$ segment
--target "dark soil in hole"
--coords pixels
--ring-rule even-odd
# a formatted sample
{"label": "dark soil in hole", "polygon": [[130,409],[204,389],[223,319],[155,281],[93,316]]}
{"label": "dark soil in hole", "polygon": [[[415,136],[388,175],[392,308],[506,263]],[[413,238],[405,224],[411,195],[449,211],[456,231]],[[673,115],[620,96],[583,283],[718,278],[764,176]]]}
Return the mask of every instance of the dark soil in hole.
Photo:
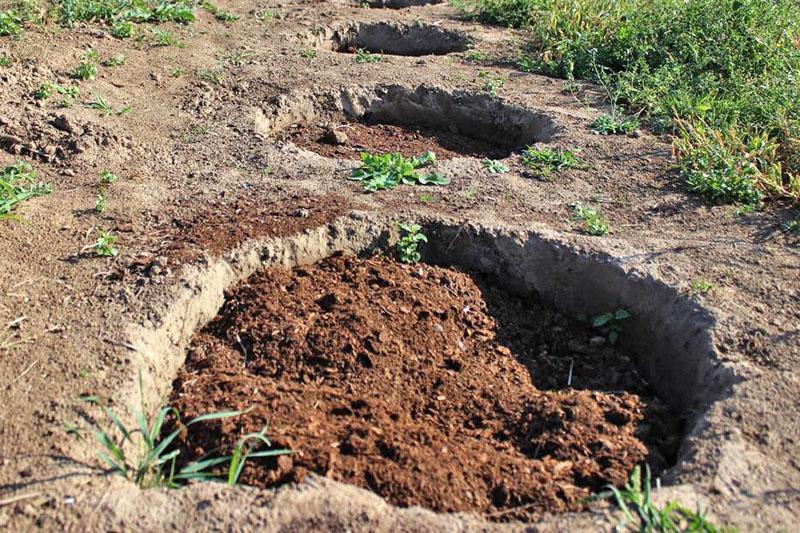
{"label": "dark soil in hole", "polygon": [[[608,483],[623,484],[634,466],[642,461],[665,437],[663,428],[675,428],[670,415],[651,398],[625,356],[609,346],[594,346],[592,355],[580,360],[569,348],[571,338],[587,348],[593,331],[534,303],[492,289],[465,273],[427,265],[406,266],[382,257],[363,259],[335,256],[312,266],[261,271],[232,291],[218,317],[194,337],[184,369],[176,381],[172,403],[186,418],[217,410],[256,408],[239,418],[198,424],[181,436],[184,458],[197,458],[218,449],[227,450],[245,432],[261,430],[267,423],[273,444],[292,448],[294,455],[247,464],[242,481],[265,488],[300,478],[310,471],[374,491],[396,506],[420,505],[437,511],[478,512],[493,520],[532,519],[543,513],[582,509],[584,498]],[[565,386],[567,375],[558,357],[575,358],[575,384],[621,389],[613,392],[569,389],[544,391],[534,386]],[[540,376],[555,369],[557,376]]]}
{"label": "dark soil in hole", "polygon": [[301,125],[288,131],[283,138],[298,146],[327,157],[336,158],[359,159],[360,152],[381,153],[398,152],[407,157],[423,154],[429,150],[434,152],[439,159],[448,159],[461,156],[501,158],[508,156],[508,150],[500,148],[486,141],[447,131],[423,127],[412,127],[384,124],[367,124],[360,122],[335,125],[336,137],[331,133],[332,127],[315,124]]}

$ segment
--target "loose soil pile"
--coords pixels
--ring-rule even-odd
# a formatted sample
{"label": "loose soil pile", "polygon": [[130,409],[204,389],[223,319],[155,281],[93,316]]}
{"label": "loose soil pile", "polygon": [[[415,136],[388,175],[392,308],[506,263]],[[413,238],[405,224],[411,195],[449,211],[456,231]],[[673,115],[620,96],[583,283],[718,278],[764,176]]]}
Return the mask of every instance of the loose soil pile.
{"label": "loose soil pile", "polygon": [[[634,466],[648,456],[647,440],[664,440],[674,423],[660,407],[644,422],[648,402],[635,393],[567,389],[544,392],[534,382],[553,387],[557,381],[567,384],[559,354],[571,354],[576,383],[605,384],[646,392],[627,358],[612,348],[586,342],[592,332],[532,302],[490,289],[466,274],[429,265],[403,265],[385,258],[361,259],[337,256],[305,268],[262,270],[230,293],[218,317],[193,338],[185,369],[179,375],[171,403],[187,418],[214,411],[255,407],[243,417],[194,425],[182,438],[183,456],[197,458],[220,449],[228,450],[243,432],[260,431],[267,423],[274,446],[292,448],[293,455],[247,464],[242,482],[267,487],[302,478],[309,471],[372,490],[395,505],[420,505],[434,510],[484,513],[490,519],[531,519],[544,512],[579,510],[584,498],[608,483],[623,484]],[[558,376],[538,376],[557,368]]]}
{"label": "loose soil pile", "polygon": [[[298,146],[327,157],[336,158],[359,159],[361,152],[378,153],[398,152],[409,158],[432,150],[439,159],[448,159],[461,156],[502,158],[508,155],[508,151],[486,141],[465,136],[459,133],[437,129],[383,124],[368,124],[360,122],[354,122],[327,126],[316,124],[305,124],[288,131],[284,138]],[[331,131],[336,131],[335,137]]]}

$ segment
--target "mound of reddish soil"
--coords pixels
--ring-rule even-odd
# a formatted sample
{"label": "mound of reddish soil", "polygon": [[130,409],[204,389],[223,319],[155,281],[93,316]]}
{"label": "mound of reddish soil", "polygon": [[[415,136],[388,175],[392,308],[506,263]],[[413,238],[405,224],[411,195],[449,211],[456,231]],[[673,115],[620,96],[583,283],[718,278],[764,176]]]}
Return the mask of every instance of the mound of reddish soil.
{"label": "mound of reddish soil", "polygon": [[358,122],[336,125],[335,130],[340,137],[338,141],[334,140],[330,127],[307,124],[288,131],[284,138],[298,146],[331,158],[359,159],[361,152],[377,153],[401,153],[405,158],[420,155],[432,150],[440,160],[463,156],[502,158],[508,155],[508,150],[503,150],[489,142],[464,136],[454,132],[423,128],[409,128],[401,126],[382,124],[371,125]]}
{"label": "mound of reddish soil", "polygon": [[[473,511],[494,519],[530,519],[541,513],[581,509],[584,498],[608,483],[623,484],[635,464],[643,462],[648,450],[640,438],[646,408],[640,396],[627,392],[608,393],[569,389],[545,392],[534,387],[530,373],[553,365],[523,365],[545,351],[545,362],[567,346],[566,338],[587,339],[592,332],[536,304],[481,288],[470,275],[427,265],[407,266],[385,258],[334,257],[312,266],[259,272],[229,294],[221,314],[194,338],[185,367],[177,381],[172,403],[186,418],[219,410],[255,408],[243,417],[194,425],[183,437],[184,456],[197,458],[220,449],[227,450],[245,432],[261,430],[266,424],[274,445],[293,449],[293,455],[247,464],[242,482],[266,487],[301,478],[310,471],[375,491],[391,503],[403,506],[418,505],[438,511]],[[605,364],[617,386],[636,378],[627,359],[606,345],[593,355]],[[488,312],[500,317],[521,316],[532,320],[523,326],[499,323]],[[531,349],[514,354],[509,347]]]}

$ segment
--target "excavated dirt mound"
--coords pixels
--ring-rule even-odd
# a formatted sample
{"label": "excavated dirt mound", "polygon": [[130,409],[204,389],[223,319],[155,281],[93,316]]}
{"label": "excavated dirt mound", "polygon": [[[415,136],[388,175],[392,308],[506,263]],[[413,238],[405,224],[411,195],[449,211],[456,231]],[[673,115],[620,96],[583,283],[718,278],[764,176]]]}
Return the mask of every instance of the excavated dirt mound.
{"label": "excavated dirt mound", "polygon": [[327,126],[312,124],[303,125],[289,131],[283,138],[301,147],[327,157],[338,158],[359,159],[361,152],[378,153],[398,152],[409,158],[432,150],[440,160],[463,156],[504,158],[509,152],[487,141],[469,137],[448,131],[422,127],[408,127],[386,124],[376,124],[372,125],[359,122],[353,122]]}
{"label": "excavated dirt mound", "polygon": [[[402,506],[418,505],[439,511],[478,512],[494,520],[531,519],[542,513],[582,509],[586,497],[608,483],[623,485],[633,467],[648,456],[647,442],[675,440],[667,429],[677,427],[664,409],[652,402],[626,356],[593,338],[590,330],[536,304],[495,290],[464,273],[427,265],[406,266],[382,257],[367,259],[336,256],[312,266],[261,271],[229,293],[220,315],[193,338],[185,368],[177,379],[171,402],[186,418],[220,410],[253,408],[243,417],[194,425],[182,436],[183,456],[195,458],[229,448],[243,433],[261,430],[266,424],[274,446],[292,448],[293,455],[247,464],[242,482],[267,487],[302,478],[309,471],[372,490],[390,502]],[[618,389],[610,392],[570,389],[542,391],[533,384],[567,387],[568,374],[557,358],[564,357],[577,383]],[[654,457],[669,453],[652,446]],[[559,376],[538,375],[557,368]]]}

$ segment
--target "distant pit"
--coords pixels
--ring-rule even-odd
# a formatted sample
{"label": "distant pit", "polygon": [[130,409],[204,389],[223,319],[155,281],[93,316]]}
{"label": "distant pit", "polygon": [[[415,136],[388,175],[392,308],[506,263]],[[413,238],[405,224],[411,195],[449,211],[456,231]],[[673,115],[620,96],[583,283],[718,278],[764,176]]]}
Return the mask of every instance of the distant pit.
{"label": "distant pit", "polygon": [[358,50],[365,50],[372,53],[407,56],[441,55],[465,51],[471,43],[464,32],[435,25],[423,23],[408,24],[393,22],[356,22],[334,29],[326,28],[312,32],[308,38],[310,46],[345,53],[354,53]]}

